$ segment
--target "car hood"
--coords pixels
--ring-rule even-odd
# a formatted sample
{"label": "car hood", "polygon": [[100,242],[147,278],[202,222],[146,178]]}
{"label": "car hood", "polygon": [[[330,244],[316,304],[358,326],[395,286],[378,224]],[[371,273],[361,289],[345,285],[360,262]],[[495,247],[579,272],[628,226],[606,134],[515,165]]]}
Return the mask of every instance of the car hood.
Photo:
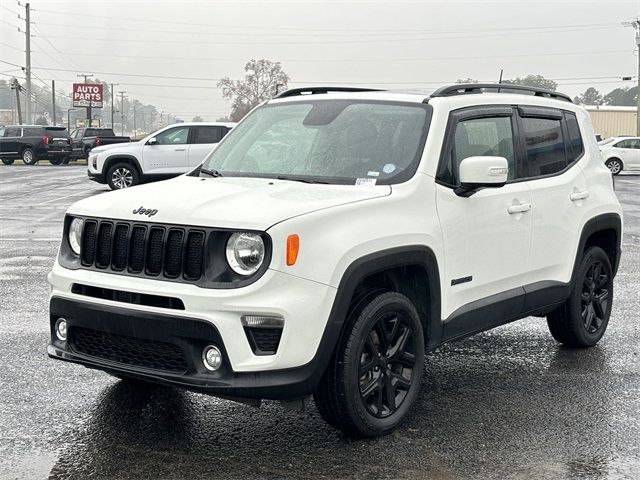
{"label": "car hood", "polygon": [[392,192],[390,186],[367,186],[311,184],[290,181],[258,178],[236,177],[205,178],[182,176],[174,179],[102,194],[79,201],[70,207],[69,214],[136,221],[256,230],[266,230],[273,225],[290,218],[314,211],[388,195]]}
{"label": "car hood", "polygon": [[131,149],[132,146],[137,144],[141,142],[125,142],[121,143],[118,143],[105,145],[97,147],[91,149],[91,154],[103,152],[107,150],[122,149],[122,150]]}

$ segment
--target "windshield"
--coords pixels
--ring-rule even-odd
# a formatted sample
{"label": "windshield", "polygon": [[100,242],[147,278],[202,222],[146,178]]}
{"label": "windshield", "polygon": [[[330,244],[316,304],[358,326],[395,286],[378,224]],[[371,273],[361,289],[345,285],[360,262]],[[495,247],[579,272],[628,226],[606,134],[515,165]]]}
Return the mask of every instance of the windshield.
{"label": "windshield", "polygon": [[217,172],[224,176],[250,176],[345,184],[388,184],[408,180],[415,172],[426,136],[430,107],[420,104],[343,100],[316,100],[277,104],[268,104],[255,110],[228,135],[203,163],[202,169]]}

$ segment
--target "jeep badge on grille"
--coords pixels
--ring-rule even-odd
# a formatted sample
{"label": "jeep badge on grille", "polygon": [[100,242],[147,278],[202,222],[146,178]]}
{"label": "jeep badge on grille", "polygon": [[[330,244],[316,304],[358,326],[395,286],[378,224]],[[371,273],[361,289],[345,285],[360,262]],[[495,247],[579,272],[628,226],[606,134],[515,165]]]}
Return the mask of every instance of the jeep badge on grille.
{"label": "jeep badge on grille", "polygon": [[146,209],[142,206],[137,209],[135,209],[131,212],[134,214],[146,215],[150,217],[154,216],[158,211],[157,209]]}

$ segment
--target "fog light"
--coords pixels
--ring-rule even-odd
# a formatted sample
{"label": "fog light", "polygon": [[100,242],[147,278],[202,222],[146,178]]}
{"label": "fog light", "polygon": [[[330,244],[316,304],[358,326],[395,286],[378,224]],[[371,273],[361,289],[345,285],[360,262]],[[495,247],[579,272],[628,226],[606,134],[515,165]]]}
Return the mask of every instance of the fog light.
{"label": "fog light", "polygon": [[55,333],[57,338],[61,341],[66,341],[67,337],[67,323],[66,319],[62,318],[58,318],[55,324]]}
{"label": "fog light", "polygon": [[222,354],[218,347],[212,345],[208,345],[203,351],[202,358],[204,366],[209,370],[215,371],[221,367],[222,363]]}
{"label": "fog light", "polygon": [[241,323],[244,327],[255,328],[282,328],[284,324],[284,319],[279,316],[253,315],[243,315],[241,318]]}

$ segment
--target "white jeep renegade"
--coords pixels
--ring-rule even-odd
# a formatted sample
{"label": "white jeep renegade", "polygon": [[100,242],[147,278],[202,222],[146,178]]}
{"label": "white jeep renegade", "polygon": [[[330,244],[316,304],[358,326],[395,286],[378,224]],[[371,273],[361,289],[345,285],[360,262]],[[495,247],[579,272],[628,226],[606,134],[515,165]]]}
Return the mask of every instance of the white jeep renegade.
{"label": "white jeep renegade", "polygon": [[614,192],[611,173],[603,164],[587,112],[562,94],[526,87],[470,84],[443,87],[429,96],[349,88],[314,88],[290,90],[254,109],[193,172],[169,181],[103,194],[77,202],[68,210],[58,259],[51,273],[49,356],[108,372],[127,381],[162,384],[247,402],[273,398],[300,405],[311,393],[324,420],[350,434],[370,436],[388,433],[406,418],[419,393],[425,353],[443,344],[528,316],[546,317],[553,338],[570,347],[596,345],[607,328],[613,300],[613,281],[621,255],[621,209]]}

